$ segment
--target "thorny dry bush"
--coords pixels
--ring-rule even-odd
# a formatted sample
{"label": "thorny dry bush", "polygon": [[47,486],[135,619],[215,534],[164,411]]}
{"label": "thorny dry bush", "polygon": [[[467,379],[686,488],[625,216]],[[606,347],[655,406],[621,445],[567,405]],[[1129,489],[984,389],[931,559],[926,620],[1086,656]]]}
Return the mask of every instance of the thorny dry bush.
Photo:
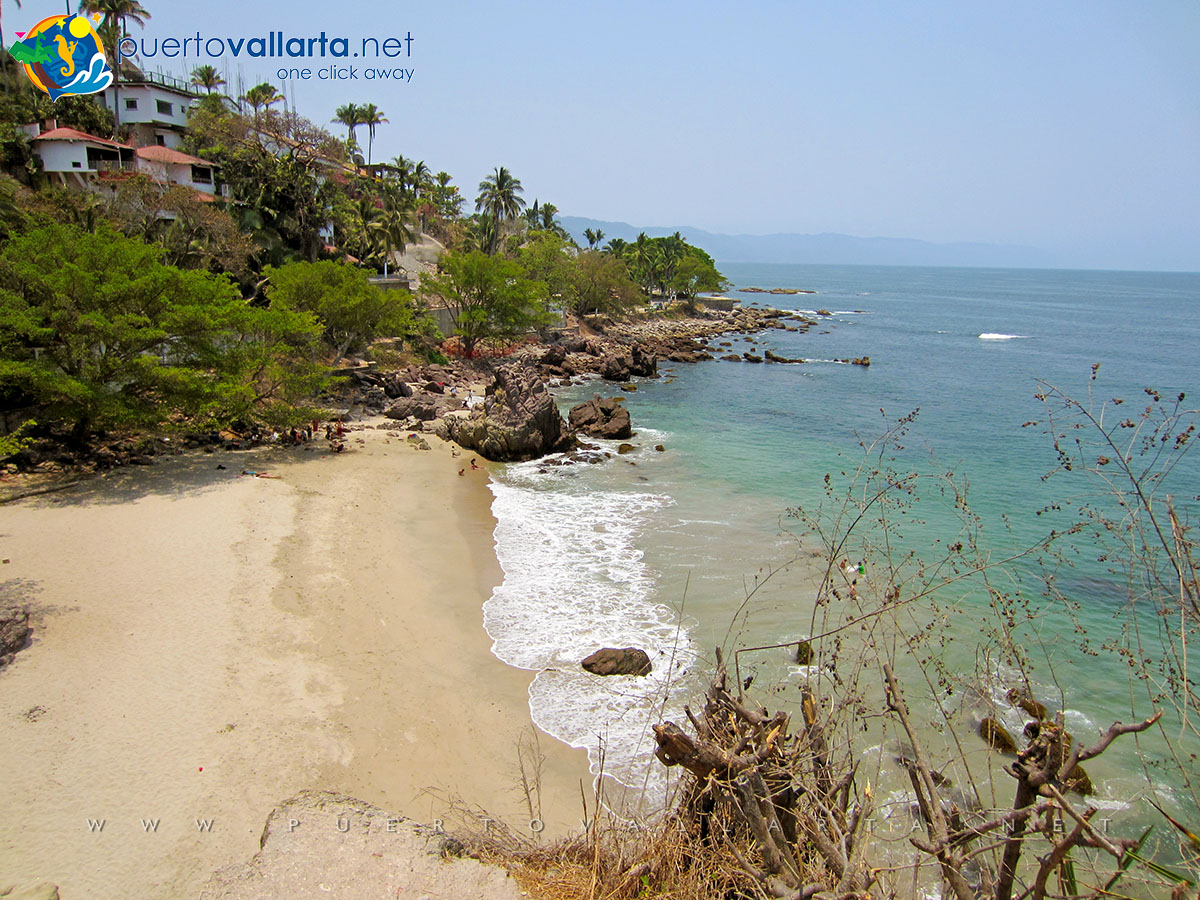
{"label": "thorny dry bush", "polygon": [[[1065,526],[1004,554],[989,553],[980,542],[982,523],[966,502],[966,485],[949,473],[917,474],[897,467],[915,412],[868,446],[858,467],[826,479],[826,502],[816,509],[792,511],[826,562],[804,641],[791,645],[807,673],[796,704],[786,704],[742,675],[742,660],[784,646],[737,648],[731,673],[720,647],[703,707],[655,727],[658,760],[687,770],[678,802],[654,823],[625,823],[594,804],[582,836],[544,848],[495,830],[474,849],[509,864],[534,896],[553,898],[953,897],[957,900],[1200,896],[1200,820],[1196,782],[1200,711],[1194,672],[1200,617],[1195,548],[1182,507],[1167,492],[1196,435],[1196,412],[1149,389],[1147,405],[1124,417],[1122,400],[1077,402],[1049,384],[1038,391],[1058,464],[1047,480],[1071,479],[1071,495],[1039,512]],[[1059,686],[1057,714],[1035,697],[1038,686],[1055,685],[1063,647],[1045,647],[1034,624],[1059,614],[1083,656],[1122,660],[1129,679],[1129,722],[1072,735],[1061,710],[1088,700]],[[1144,786],[1128,799],[1149,827],[1121,838],[1101,826],[1086,769],[1119,740],[1136,741]],[[1065,576],[1073,566],[1099,573],[1123,599],[1105,636],[1093,640]],[[931,561],[907,537],[920,502],[937,498],[953,513],[953,532],[941,518],[939,554]],[[979,643],[974,665],[962,666],[964,631]],[[1022,591],[1019,571],[1039,573],[1039,597]],[[1001,714],[1026,722],[1018,739],[1003,725]],[[761,581],[737,614],[744,622]],[[758,697],[781,706],[771,713]]]}

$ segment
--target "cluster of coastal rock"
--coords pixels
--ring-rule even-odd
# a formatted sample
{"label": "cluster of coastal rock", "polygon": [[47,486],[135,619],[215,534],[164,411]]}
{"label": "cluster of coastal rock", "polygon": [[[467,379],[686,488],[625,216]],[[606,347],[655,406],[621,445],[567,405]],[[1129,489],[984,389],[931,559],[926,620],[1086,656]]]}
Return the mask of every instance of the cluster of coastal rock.
{"label": "cluster of coastal rock", "polygon": [[[382,414],[415,432],[429,431],[493,461],[521,461],[569,451],[594,449],[581,441],[582,436],[624,440],[633,435],[629,414],[618,399],[595,398],[574,408],[564,422],[547,386],[598,376],[630,392],[638,390],[633,378],[660,378],[659,363],[688,363],[713,360],[722,348],[712,343],[720,335],[750,335],[772,329],[803,333],[819,321],[798,313],[764,308],[747,308],[684,319],[655,319],[629,323],[595,323],[591,333],[549,343],[527,345],[496,367],[468,360],[448,365],[414,366],[399,372],[381,373],[366,369],[345,372],[355,390],[354,403],[366,414]],[[796,363],[804,361],[782,357],[766,349],[764,358],[751,353],[723,358],[753,362]],[[475,397],[470,384],[487,383],[483,397]],[[870,366],[868,356],[844,362]]]}

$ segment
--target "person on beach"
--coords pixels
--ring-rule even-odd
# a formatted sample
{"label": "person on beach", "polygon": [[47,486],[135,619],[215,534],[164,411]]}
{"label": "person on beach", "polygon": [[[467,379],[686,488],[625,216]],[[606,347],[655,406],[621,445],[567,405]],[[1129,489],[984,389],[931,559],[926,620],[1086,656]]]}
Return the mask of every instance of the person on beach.
{"label": "person on beach", "polygon": [[480,468],[479,467],[476,462],[476,458],[472,458],[470,462],[470,466],[472,470],[476,470]]}
{"label": "person on beach", "polygon": [[465,475],[465,468],[460,468],[457,474],[461,477]]}

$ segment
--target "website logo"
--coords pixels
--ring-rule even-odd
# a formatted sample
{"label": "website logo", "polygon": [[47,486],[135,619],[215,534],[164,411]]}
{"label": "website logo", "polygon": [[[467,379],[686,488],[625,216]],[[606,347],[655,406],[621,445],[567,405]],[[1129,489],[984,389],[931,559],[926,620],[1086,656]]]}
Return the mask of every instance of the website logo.
{"label": "website logo", "polygon": [[44,19],[27,32],[15,34],[19,40],[11,46],[9,52],[23,66],[30,81],[54,100],[66,94],[88,94],[102,92],[112,83],[113,75],[105,57],[103,47],[91,19],[81,15],[57,15]]}

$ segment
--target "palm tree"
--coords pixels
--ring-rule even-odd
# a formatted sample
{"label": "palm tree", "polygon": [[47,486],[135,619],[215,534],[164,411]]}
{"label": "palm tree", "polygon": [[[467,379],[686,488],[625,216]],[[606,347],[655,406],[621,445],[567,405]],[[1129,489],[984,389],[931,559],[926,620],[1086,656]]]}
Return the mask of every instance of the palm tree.
{"label": "palm tree", "polygon": [[221,77],[221,75],[214,66],[206,64],[198,67],[191,72],[191,83],[198,86],[206,89],[209,94],[212,94],[217,87],[227,84],[227,81]]}
{"label": "palm tree", "polygon": [[385,188],[382,193],[383,209],[381,214],[374,224],[375,237],[382,243],[384,263],[384,273],[387,274],[387,267],[391,260],[393,251],[403,253],[406,246],[414,240],[414,235],[409,226],[408,206],[401,191]]}
{"label": "palm tree", "polygon": [[589,228],[584,231],[585,239],[588,241],[589,249],[594,249],[596,245],[600,243],[604,237],[604,232],[599,229],[593,230]]}
{"label": "palm tree", "polygon": [[423,189],[428,189],[432,183],[430,170],[424,160],[413,163],[410,176],[410,181],[413,187],[414,197],[418,196]]}
{"label": "palm tree", "polygon": [[275,103],[280,102],[285,98],[278,91],[276,87],[268,82],[264,82],[251,88],[240,99],[252,107],[254,113],[256,129],[259,125],[259,113],[261,108],[268,108]]}
{"label": "palm tree", "polygon": [[449,185],[452,178],[446,171],[440,171],[433,177],[436,183],[435,194],[435,204],[440,215],[447,216],[456,216],[460,214],[463,200],[458,194],[458,189]]}
{"label": "palm tree", "polygon": [[535,198],[533,205],[525,210],[524,217],[527,228],[535,228],[539,227],[541,216],[539,199]]}
{"label": "palm tree", "polygon": [[363,108],[354,103],[348,103],[338,108],[335,112],[335,117],[332,121],[346,125],[348,129],[348,146],[357,146],[355,129],[358,125],[363,124]]}
{"label": "palm tree", "polygon": [[556,231],[555,216],[557,212],[557,207],[551,203],[542,204],[541,213],[541,227],[545,230],[552,231]]}
{"label": "palm tree", "polygon": [[475,210],[483,212],[498,223],[505,222],[516,217],[525,205],[525,201],[517,195],[524,192],[520,181],[512,176],[508,169],[501,167],[496,167],[493,174],[486,177],[479,185],[480,194],[476,201]]}
{"label": "palm tree", "polygon": [[361,123],[367,125],[369,130],[368,165],[371,163],[371,155],[376,126],[380,124],[388,123],[388,119],[383,116],[382,111],[377,108],[374,104],[367,104],[361,108]]}
{"label": "palm tree", "polygon": [[97,31],[111,64],[113,75],[113,82],[114,138],[120,130],[120,106],[119,89],[121,68],[117,51],[120,39],[127,33],[127,20],[131,20],[140,27],[144,28],[146,20],[151,17],[148,11],[136,0],[80,0],[79,13],[100,14],[105,16]]}
{"label": "palm tree", "polygon": [[414,163],[400,154],[395,157],[390,164],[390,168],[395,172],[395,180],[401,195],[408,189],[410,182],[411,174]]}

